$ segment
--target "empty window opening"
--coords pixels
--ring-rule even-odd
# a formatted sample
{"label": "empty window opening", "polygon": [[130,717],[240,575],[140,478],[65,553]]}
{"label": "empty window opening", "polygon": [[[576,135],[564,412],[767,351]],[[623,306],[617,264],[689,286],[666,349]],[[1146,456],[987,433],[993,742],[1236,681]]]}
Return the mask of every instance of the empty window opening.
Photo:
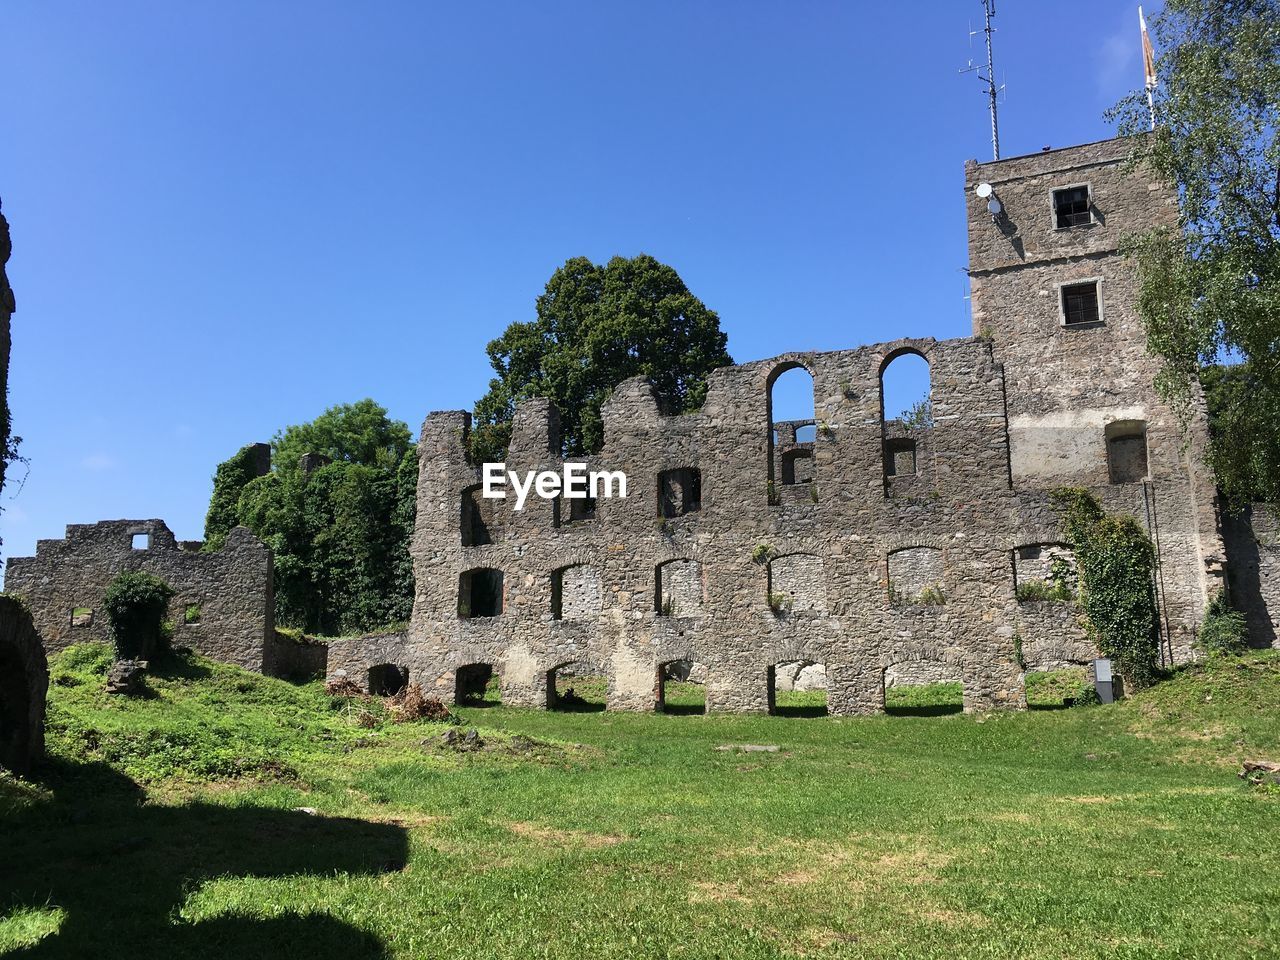
{"label": "empty window opening", "polygon": [[688,617],[701,615],[703,596],[701,564],[697,560],[685,559],[676,559],[657,565],[655,580],[655,612],[660,616]]}
{"label": "empty window opening", "polygon": [[1118,421],[1107,425],[1105,431],[1110,482],[1114,484],[1135,483],[1148,479],[1149,470],[1146,425],[1144,421]]}
{"label": "empty window opening", "polygon": [[487,545],[493,542],[495,519],[495,500],[483,497],[481,484],[464,489],[461,499],[461,537],[463,546],[478,546]]}
{"label": "empty window opening", "polygon": [[1061,287],[1061,306],[1063,323],[1067,326],[1096,323],[1101,319],[1098,281],[1091,281],[1084,283],[1065,285]]}
{"label": "empty window opening", "polygon": [[568,506],[568,517],[570,522],[583,522],[595,520],[597,515],[597,501],[595,497],[589,497],[566,499]]}
{"label": "empty window opening", "polygon": [[1092,218],[1089,187],[1084,185],[1064,188],[1053,191],[1053,202],[1056,226],[1061,229],[1091,224]]}
{"label": "empty window opening", "polygon": [[887,560],[888,595],[891,603],[900,606],[927,605],[940,605],[946,602],[944,586],[944,560],[942,550],[932,547],[920,546],[903,548],[889,553]]}
{"label": "empty window opening", "polygon": [[601,588],[599,575],[593,567],[583,564],[576,564],[553,571],[551,579],[552,596],[551,601],[553,620],[588,621],[598,619],[601,608]]}
{"label": "empty window opening", "polygon": [[149,533],[134,533],[131,537],[131,545],[133,550],[146,550],[150,549],[151,543],[151,537]]}
{"label": "empty window opening", "polygon": [[1088,678],[1088,671],[1083,665],[1053,670],[1027,672],[1025,676],[1025,692],[1028,708],[1032,710],[1047,710],[1064,709],[1091,699],[1094,689]]}
{"label": "empty window opening", "polygon": [[608,678],[604,671],[586,662],[579,661],[561,665],[547,672],[546,677],[548,708],[570,712],[598,712],[606,709],[608,686]]}
{"label": "empty window opening", "polygon": [[1074,554],[1070,547],[1056,542],[1021,546],[1013,551],[1015,590],[1019,602],[1067,602],[1076,599],[1078,587],[1078,573]]}
{"label": "empty window opening", "polygon": [[707,670],[704,664],[687,659],[667,662],[657,668],[656,689],[655,693],[657,709],[668,714],[702,714],[706,712],[706,688]]}
{"label": "empty window opening", "polygon": [[826,584],[822,559],[818,555],[792,554],[773,558],[768,566],[768,604],[775,614],[808,613],[821,613],[826,611]]}
{"label": "empty window opening", "polygon": [[73,628],[87,628],[92,626],[94,618],[94,613],[93,609],[86,607],[73,607],[70,613],[70,626]]}
{"label": "empty window opening", "polygon": [[459,667],[455,674],[455,703],[476,706],[493,706],[499,704],[501,700],[500,679],[492,664],[484,663],[477,663]]}
{"label": "empty window opening", "polygon": [[827,688],[827,673],[825,665],[805,660],[794,660],[778,663],[768,668],[768,703],[770,713],[783,716],[825,716],[828,711]]}
{"label": "empty window opening", "polygon": [[388,663],[384,663],[368,668],[368,690],[371,695],[378,696],[393,696],[401,691],[408,685],[409,673],[408,668]]}
{"label": "empty window opening", "polygon": [[700,510],[701,506],[701,485],[700,470],[693,468],[679,468],[663,471],[659,475],[659,492],[658,515],[664,518],[672,518]]}
{"label": "empty window opening", "polygon": [[[768,480],[788,485],[808,483],[813,480],[812,448],[816,440],[814,379],[807,369],[797,364],[787,364],[776,369],[768,381],[768,410],[771,441]],[[808,462],[797,471],[795,461],[808,456]]]}
{"label": "empty window opening", "polygon": [[917,443],[915,439],[908,437],[898,437],[886,441],[886,453],[885,458],[886,472],[890,477],[915,475],[917,471],[917,464],[916,457]]}
{"label": "empty window opening", "polygon": [[882,368],[880,377],[884,475],[887,483],[896,478],[915,475],[918,471],[921,445],[931,437],[934,424],[930,369],[927,359],[913,351],[905,351],[890,357]]}
{"label": "empty window opening", "polygon": [[782,481],[784,485],[806,484],[812,482],[814,469],[812,449],[797,447],[784,452],[782,456]]}
{"label": "empty window opening", "polygon": [[477,568],[461,573],[459,580],[458,616],[465,619],[470,618],[497,617],[503,612],[503,574],[501,570],[490,568]]}
{"label": "empty window opening", "polygon": [[905,716],[936,716],[963,712],[964,706],[962,678],[957,667],[938,661],[920,660],[889,666],[884,673],[884,706],[887,714]]}

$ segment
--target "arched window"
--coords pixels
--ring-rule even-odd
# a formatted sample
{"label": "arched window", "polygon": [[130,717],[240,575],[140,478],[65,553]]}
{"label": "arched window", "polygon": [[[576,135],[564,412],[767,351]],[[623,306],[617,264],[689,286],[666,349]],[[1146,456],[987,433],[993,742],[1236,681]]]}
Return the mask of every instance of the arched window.
{"label": "arched window", "polygon": [[804,716],[821,716],[827,714],[827,673],[825,665],[807,660],[792,660],[778,663],[769,667],[767,673],[769,711],[777,715]]}
{"label": "arched window", "polygon": [[770,435],[769,483],[787,486],[811,483],[814,478],[815,405],[813,377],[806,368],[798,364],[786,364],[774,371],[768,383],[768,404]]}
{"label": "arched window", "polygon": [[374,665],[368,670],[367,685],[369,693],[375,696],[392,696],[400,692],[408,685],[409,675],[408,668],[388,663]]}
{"label": "arched window", "polygon": [[656,688],[658,710],[670,714],[701,714],[706,712],[706,691],[707,668],[704,664],[688,659],[664,662],[658,666]]}
{"label": "arched window", "polygon": [[890,714],[913,716],[933,716],[961,712],[964,708],[964,691],[962,677],[959,668],[941,661],[931,660],[915,660],[892,665],[885,669],[883,676],[884,704],[886,712]]}
{"label": "arched window", "polygon": [[909,350],[891,357],[881,370],[881,409],[886,485],[921,472],[922,454],[932,434],[933,417],[929,363],[919,354]]}
{"label": "arched window", "polygon": [[455,673],[455,702],[461,704],[496,704],[500,699],[500,680],[493,665],[488,663],[473,663],[458,667]]}

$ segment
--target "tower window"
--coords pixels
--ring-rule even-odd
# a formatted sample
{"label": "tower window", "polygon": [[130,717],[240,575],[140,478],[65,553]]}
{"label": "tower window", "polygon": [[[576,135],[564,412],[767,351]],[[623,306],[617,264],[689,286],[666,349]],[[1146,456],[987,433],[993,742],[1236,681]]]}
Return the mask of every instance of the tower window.
{"label": "tower window", "polygon": [[1092,224],[1092,216],[1089,192],[1089,187],[1085,185],[1065,188],[1053,191],[1053,199],[1056,227],[1062,229]]}
{"label": "tower window", "polygon": [[1099,286],[1096,280],[1091,282],[1065,285],[1061,289],[1061,305],[1063,322],[1066,326],[1096,323],[1101,319],[1099,299]]}

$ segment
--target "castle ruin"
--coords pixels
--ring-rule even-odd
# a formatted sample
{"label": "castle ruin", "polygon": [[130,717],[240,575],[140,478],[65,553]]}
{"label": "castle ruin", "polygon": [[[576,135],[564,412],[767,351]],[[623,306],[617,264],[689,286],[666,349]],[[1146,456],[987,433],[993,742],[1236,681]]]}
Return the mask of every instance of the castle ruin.
{"label": "castle ruin", "polygon": [[[1119,250],[1124,234],[1177,222],[1177,192],[1127,162],[1131,141],[1106,141],[965,167],[973,337],[953,340],[907,339],[829,353],[794,353],[713,371],[701,410],[669,417],[646,380],[623,382],[603,410],[606,443],[589,468],[626,471],[629,497],[597,501],[529,499],[522,511],[480,496],[480,470],[465,453],[470,417],[463,411],[432,413],[422,426],[414,561],[417,597],[408,634],[332,643],[328,668],[373,686],[410,680],[452,702],[490,674],[500,677],[503,703],[538,707],[555,705],[558,673],[573,669],[607,674],[609,709],[660,709],[672,663],[698,665],[709,711],[764,712],[773,708],[776,676],[804,664],[824,667],[829,713],[847,715],[882,711],[887,684],[960,680],[967,711],[1023,707],[1025,671],[1089,664],[1095,656],[1074,604],[1047,602],[1018,587],[1072,566],[1050,493],[1063,485],[1089,488],[1108,510],[1133,515],[1147,528],[1160,557],[1156,594],[1164,662],[1187,662],[1207,600],[1224,582],[1225,553],[1213,480],[1200,461],[1207,430],[1202,413],[1193,420],[1188,444],[1175,414],[1152,389],[1158,362],[1147,353],[1135,306],[1138,278]],[[519,405],[506,466],[512,471],[561,470],[557,413],[545,399]],[[903,353],[927,360],[931,381],[932,423],[909,426],[885,416],[881,374]],[[774,422],[770,393],[778,376],[796,368],[812,377],[815,422]]]}

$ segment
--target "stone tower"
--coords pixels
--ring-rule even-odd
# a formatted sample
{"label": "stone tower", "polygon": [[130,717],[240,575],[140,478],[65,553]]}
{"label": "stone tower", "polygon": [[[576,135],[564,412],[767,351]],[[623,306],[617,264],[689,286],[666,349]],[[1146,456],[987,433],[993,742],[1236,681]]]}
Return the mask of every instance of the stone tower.
{"label": "stone tower", "polygon": [[[1195,413],[1189,434],[1153,388],[1160,364],[1146,349],[1144,328],[1136,310],[1139,284],[1136,268],[1120,251],[1124,236],[1161,226],[1176,228],[1178,213],[1176,189],[1129,160],[1135,140],[1120,138],[986,163],[968,162],[965,169],[973,327],[975,336],[989,339],[1004,370],[1011,481],[1017,492],[1068,486],[1089,487],[1110,509],[1135,515],[1146,525],[1160,552],[1159,602],[1170,622],[1194,623],[1199,620],[1205,597],[1220,585],[1224,557],[1213,480],[1201,459],[1208,433],[1202,408]],[[1189,654],[1188,631],[1173,629],[1170,642],[1179,661]]]}

